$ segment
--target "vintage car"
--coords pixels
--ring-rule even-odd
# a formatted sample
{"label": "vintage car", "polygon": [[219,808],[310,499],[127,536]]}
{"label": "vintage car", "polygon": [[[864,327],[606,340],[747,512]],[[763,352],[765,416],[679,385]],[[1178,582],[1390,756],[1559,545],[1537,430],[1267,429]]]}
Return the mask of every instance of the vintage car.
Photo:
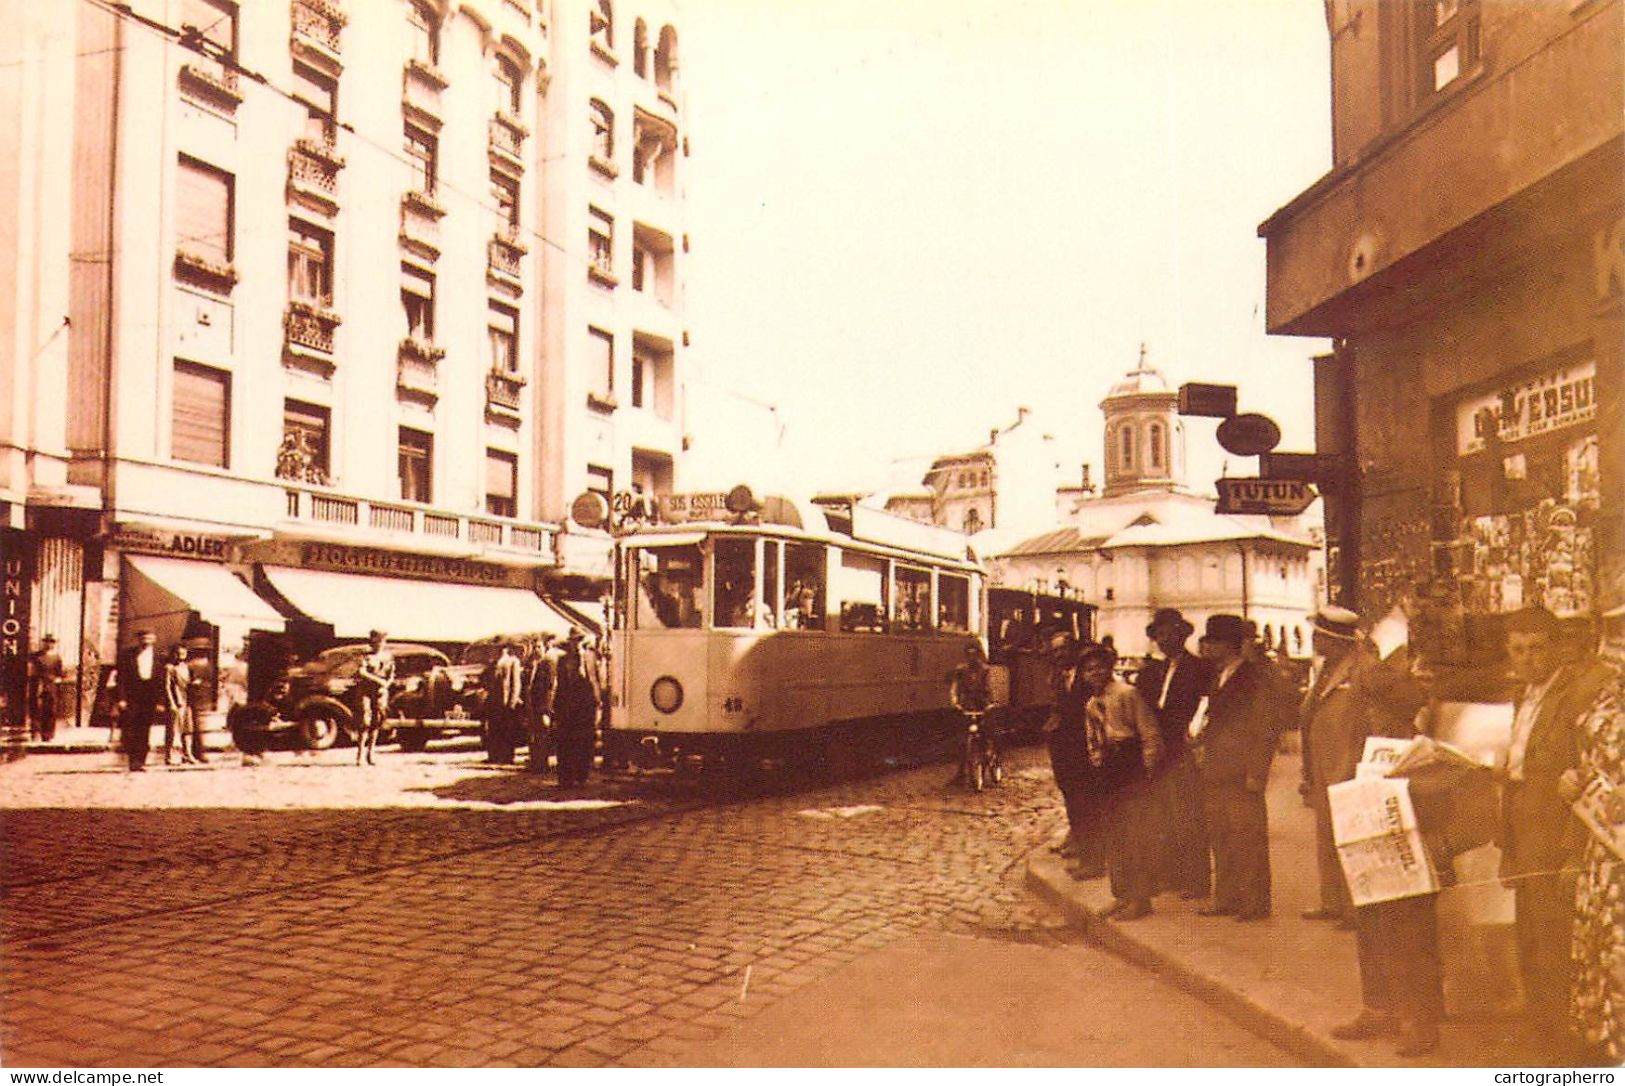
{"label": "vintage car", "polygon": [[[370,646],[360,643],[333,647],[288,670],[272,684],[262,700],[233,708],[228,720],[237,747],[249,754],[278,746],[318,750],[356,739],[359,708],[356,673]],[[397,668],[382,738],[393,737],[405,750],[422,751],[433,737],[480,732],[484,699],[481,665],[454,665],[444,653],[429,646],[405,643],[389,645]]]}

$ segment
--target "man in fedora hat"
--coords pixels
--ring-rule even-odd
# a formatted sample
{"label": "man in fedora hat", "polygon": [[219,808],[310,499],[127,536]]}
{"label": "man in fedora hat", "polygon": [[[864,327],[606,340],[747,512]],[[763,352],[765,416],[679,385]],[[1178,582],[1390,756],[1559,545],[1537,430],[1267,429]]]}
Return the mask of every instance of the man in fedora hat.
{"label": "man in fedora hat", "polygon": [[1162,825],[1163,849],[1161,887],[1191,899],[1206,897],[1210,891],[1210,855],[1202,822],[1196,770],[1188,747],[1188,728],[1200,702],[1211,686],[1212,670],[1207,662],[1190,653],[1185,645],[1195,629],[1177,609],[1165,608],[1156,610],[1145,632],[1162,654],[1141,670],[1136,685],[1139,693],[1156,715],[1164,747],[1164,757],[1158,772],[1156,814]]}
{"label": "man in fedora hat", "polygon": [[600,701],[600,689],[595,654],[585,647],[583,634],[579,628],[571,628],[558,662],[552,698],[552,713],[556,737],[559,784],[572,787],[586,784],[591,774]]}
{"label": "man in fedora hat", "polygon": [[1270,681],[1259,665],[1244,659],[1243,647],[1248,637],[1245,620],[1234,614],[1217,614],[1208,618],[1200,648],[1215,672],[1205,717],[1199,719],[1194,756],[1198,765],[1205,817],[1214,858],[1213,904],[1199,911],[1204,916],[1232,916],[1243,922],[1267,918],[1271,911],[1267,813],[1265,790],[1278,736],[1280,714],[1268,704]]}
{"label": "man in fedora hat", "polygon": [[55,634],[45,633],[42,639],[41,647],[29,657],[27,680],[28,687],[26,704],[31,723],[33,738],[49,742],[54,738],[56,727],[56,691],[66,672],[58,649]]}
{"label": "man in fedora hat", "polygon": [[1354,927],[1354,912],[1333,839],[1327,787],[1354,778],[1367,732],[1359,683],[1370,657],[1359,641],[1357,614],[1339,606],[1325,606],[1312,619],[1312,647],[1321,664],[1300,709],[1308,798],[1315,817],[1319,904],[1303,914],[1304,919],[1338,921],[1345,929]]}

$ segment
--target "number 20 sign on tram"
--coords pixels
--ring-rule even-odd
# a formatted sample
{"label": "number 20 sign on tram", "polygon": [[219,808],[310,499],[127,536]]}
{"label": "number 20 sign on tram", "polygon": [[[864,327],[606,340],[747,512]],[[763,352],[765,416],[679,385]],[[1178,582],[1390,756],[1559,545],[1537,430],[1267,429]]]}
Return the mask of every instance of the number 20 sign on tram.
{"label": "number 20 sign on tram", "polygon": [[[772,496],[759,500],[742,485],[727,493],[666,495],[652,509],[646,498],[616,511],[614,618],[611,639],[611,704],[606,754],[648,766],[691,754],[714,760],[800,759],[853,743],[862,749],[955,725],[946,679],[982,626],[982,575],[961,534],[852,505],[815,505]],[[610,518],[609,502],[577,501],[575,519],[594,528]]]}

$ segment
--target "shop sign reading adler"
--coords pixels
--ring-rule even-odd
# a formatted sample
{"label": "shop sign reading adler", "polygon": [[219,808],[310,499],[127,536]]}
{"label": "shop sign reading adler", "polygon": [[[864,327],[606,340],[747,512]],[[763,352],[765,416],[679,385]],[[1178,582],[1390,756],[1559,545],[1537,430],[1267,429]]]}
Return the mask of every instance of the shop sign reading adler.
{"label": "shop sign reading adler", "polygon": [[1592,421],[1596,413],[1594,384],[1596,364],[1593,360],[1562,366],[1491,392],[1465,399],[1457,405],[1457,455],[1467,455],[1485,450],[1492,422],[1500,443],[1508,444]]}

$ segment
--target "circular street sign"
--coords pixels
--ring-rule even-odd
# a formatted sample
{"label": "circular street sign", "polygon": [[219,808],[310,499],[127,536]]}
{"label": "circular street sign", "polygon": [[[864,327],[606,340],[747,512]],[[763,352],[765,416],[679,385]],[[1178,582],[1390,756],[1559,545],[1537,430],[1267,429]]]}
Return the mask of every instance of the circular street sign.
{"label": "circular street sign", "polygon": [[1217,440],[1226,451],[1239,456],[1253,456],[1272,451],[1281,440],[1281,433],[1277,423],[1263,414],[1249,413],[1232,416],[1221,423],[1217,429]]}

